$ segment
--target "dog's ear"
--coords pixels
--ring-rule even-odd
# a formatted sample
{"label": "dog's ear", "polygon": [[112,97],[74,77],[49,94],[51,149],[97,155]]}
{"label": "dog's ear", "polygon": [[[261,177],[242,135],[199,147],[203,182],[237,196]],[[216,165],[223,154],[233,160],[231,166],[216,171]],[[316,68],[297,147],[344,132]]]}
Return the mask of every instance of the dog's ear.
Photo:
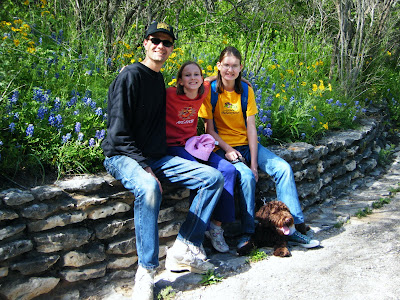
{"label": "dog's ear", "polygon": [[267,225],[269,220],[269,216],[270,212],[268,204],[264,205],[256,212],[255,217],[261,224],[262,225]]}

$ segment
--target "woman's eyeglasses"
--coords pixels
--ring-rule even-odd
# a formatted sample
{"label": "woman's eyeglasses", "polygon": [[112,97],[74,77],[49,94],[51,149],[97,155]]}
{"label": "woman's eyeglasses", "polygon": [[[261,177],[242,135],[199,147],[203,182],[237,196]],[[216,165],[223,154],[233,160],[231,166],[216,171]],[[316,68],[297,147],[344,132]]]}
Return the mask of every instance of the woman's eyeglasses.
{"label": "woman's eyeglasses", "polygon": [[169,48],[169,47],[173,46],[173,42],[172,42],[168,40],[162,40],[158,38],[150,38],[150,40],[154,45],[158,45],[158,44],[162,43],[164,46]]}

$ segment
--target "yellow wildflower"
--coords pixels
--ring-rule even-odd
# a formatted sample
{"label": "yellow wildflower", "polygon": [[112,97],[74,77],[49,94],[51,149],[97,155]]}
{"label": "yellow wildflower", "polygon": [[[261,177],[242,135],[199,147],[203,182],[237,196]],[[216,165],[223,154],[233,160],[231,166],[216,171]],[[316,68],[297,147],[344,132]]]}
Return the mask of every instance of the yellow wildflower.
{"label": "yellow wildflower", "polygon": [[214,66],[214,72],[218,72],[218,67],[216,66]]}
{"label": "yellow wildflower", "polygon": [[142,60],[142,58],[139,58],[138,61],[141,62]]}
{"label": "yellow wildflower", "polygon": [[18,25],[22,24],[22,20],[21,19],[18,19],[14,20],[15,25],[16,24],[20,24]]}
{"label": "yellow wildflower", "polygon": [[303,62],[301,62],[300,61],[299,66],[302,66],[303,64]]}
{"label": "yellow wildflower", "polygon": [[170,86],[175,84],[177,80],[175,78],[171,80],[168,84],[169,86],[170,84]]}
{"label": "yellow wildflower", "polygon": [[170,55],[170,59],[172,59],[176,57],[177,55],[175,51],[174,53],[173,53]]}
{"label": "yellow wildflower", "polygon": [[37,50],[33,47],[28,47],[27,50],[28,53],[33,53]]}
{"label": "yellow wildflower", "polygon": [[287,71],[289,74],[293,76],[294,75],[294,71],[292,69],[288,69]]}
{"label": "yellow wildflower", "polygon": [[131,59],[130,62],[130,63],[134,63],[136,60],[135,59]]}
{"label": "yellow wildflower", "polygon": [[304,80],[302,83],[301,81],[301,85],[304,86],[307,84]]}
{"label": "yellow wildflower", "polygon": [[322,92],[325,88],[324,84],[322,80],[319,80],[320,84],[318,88],[319,88]]}
{"label": "yellow wildflower", "polygon": [[389,51],[387,51],[387,55],[390,56],[391,56],[391,52]]}
{"label": "yellow wildflower", "polygon": [[283,80],[284,76],[281,72],[280,74],[281,80],[282,78]]}
{"label": "yellow wildflower", "polygon": [[280,97],[280,93],[277,93],[276,96],[276,98],[279,98]]}
{"label": "yellow wildflower", "polygon": [[162,72],[166,69],[163,68],[161,68],[160,71]]}
{"label": "yellow wildflower", "polygon": [[203,60],[199,59],[198,62],[198,64],[203,64],[205,62]]}
{"label": "yellow wildflower", "polygon": [[313,106],[313,109],[316,110],[316,106]]}
{"label": "yellow wildflower", "polygon": [[26,0],[22,3],[25,5],[29,5],[29,0]]}
{"label": "yellow wildflower", "polygon": [[317,91],[318,87],[316,84],[313,84],[312,87],[312,89],[314,92]]}
{"label": "yellow wildflower", "polygon": [[228,41],[227,40],[223,40],[222,43],[226,45],[227,43],[228,45]]}
{"label": "yellow wildflower", "polygon": [[207,68],[208,71],[213,71],[213,67],[210,65],[208,65]]}
{"label": "yellow wildflower", "polygon": [[276,69],[276,65],[272,65],[269,67],[273,70]]}
{"label": "yellow wildflower", "polygon": [[332,87],[330,83],[328,85],[328,90],[331,91],[332,91]]}
{"label": "yellow wildflower", "polygon": [[328,126],[328,122],[327,122],[321,126],[326,129],[327,131],[329,127]]}
{"label": "yellow wildflower", "polygon": [[20,42],[18,39],[14,39],[13,41],[16,47],[19,47],[17,46],[21,43]]}
{"label": "yellow wildflower", "polygon": [[284,98],[282,99],[287,100],[287,97],[285,96],[282,97]]}

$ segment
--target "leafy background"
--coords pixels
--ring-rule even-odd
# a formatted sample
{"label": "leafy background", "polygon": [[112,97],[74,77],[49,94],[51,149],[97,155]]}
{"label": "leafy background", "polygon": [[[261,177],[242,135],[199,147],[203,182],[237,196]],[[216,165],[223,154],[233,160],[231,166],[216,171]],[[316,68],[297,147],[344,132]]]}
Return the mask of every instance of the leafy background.
{"label": "leafy background", "polygon": [[214,0],[139,1],[117,0],[102,1],[32,0],[19,1],[3,0],[0,5],[0,60],[0,172],[6,178],[11,179],[23,172],[41,177],[54,172],[59,176],[78,173],[92,173],[102,170],[103,155],[100,144],[106,133],[107,112],[106,103],[108,86],[124,65],[140,61],[145,55],[142,47],[144,30],[152,20],[164,21],[173,25],[178,38],[174,51],[162,69],[167,87],[176,84],[175,75],[182,62],[195,59],[202,67],[205,77],[216,73],[215,64],[222,49],[228,45],[236,46],[243,55],[245,68],[243,75],[252,82],[259,111],[257,118],[259,140],[263,145],[299,141],[314,143],[329,130],[355,128],[369,106],[375,106],[390,116],[393,130],[397,130],[400,119],[398,98],[399,58],[399,4],[396,0],[374,1],[285,0],[281,1],[249,0],[218,1]]}

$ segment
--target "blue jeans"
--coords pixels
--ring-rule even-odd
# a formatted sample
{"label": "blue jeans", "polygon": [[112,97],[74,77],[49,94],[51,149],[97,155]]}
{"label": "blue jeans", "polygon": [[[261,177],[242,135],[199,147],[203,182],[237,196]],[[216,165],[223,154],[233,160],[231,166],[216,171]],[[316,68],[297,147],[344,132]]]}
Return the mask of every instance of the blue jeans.
{"label": "blue jeans", "polygon": [[[186,160],[179,157],[165,156],[159,159],[148,159],[147,163],[160,182],[166,182],[175,183],[179,186],[197,190],[197,194],[194,198],[189,210],[187,217],[181,227],[177,238],[185,242],[197,246],[201,245],[208,222],[222,191],[224,182],[222,174],[213,168],[199,163]],[[159,250],[158,223],[157,223],[162,197],[158,184],[154,177],[143,169],[136,161],[126,156],[119,155],[105,158],[104,165],[107,171],[124,185],[124,187],[135,195],[134,208],[134,216],[136,239],[136,244],[139,265],[147,269],[155,269],[159,264],[158,258]]]}
{"label": "blue jeans", "polygon": [[[236,181],[236,168],[229,162],[223,158],[216,154],[212,152],[209,157],[208,161],[199,161],[210,166],[216,169],[221,172],[224,178],[224,188],[221,195],[219,200],[214,210],[212,217],[215,220],[225,223],[234,222],[235,220],[235,213],[234,190],[235,185]],[[193,161],[198,161],[191,154],[187,152],[183,146],[172,146],[168,148],[167,153],[170,155],[174,155]],[[192,189],[191,194],[191,200],[195,193]]]}
{"label": "blue jeans", "polygon": [[[260,144],[258,144],[258,163],[259,169],[268,174],[272,177],[276,185],[277,199],[285,203],[293,216],[295,224],[304,223],[304,217],[299,200],[295,183],[293,172],[290,165],[284,160]],[[241,162],[234,164],[238,172],[240,187],[240,202],[246,214],[242,215],[242,229],[244,233],[254,232],[254,216],[255,194],[255,188],[256,182],[253,174],[249,167]],[[245,159],[249,162],[251,161],[250,150],[248,145],[233,147],[240,152]],[[225,153],[221,148],[216,153],[224,157]]]}

